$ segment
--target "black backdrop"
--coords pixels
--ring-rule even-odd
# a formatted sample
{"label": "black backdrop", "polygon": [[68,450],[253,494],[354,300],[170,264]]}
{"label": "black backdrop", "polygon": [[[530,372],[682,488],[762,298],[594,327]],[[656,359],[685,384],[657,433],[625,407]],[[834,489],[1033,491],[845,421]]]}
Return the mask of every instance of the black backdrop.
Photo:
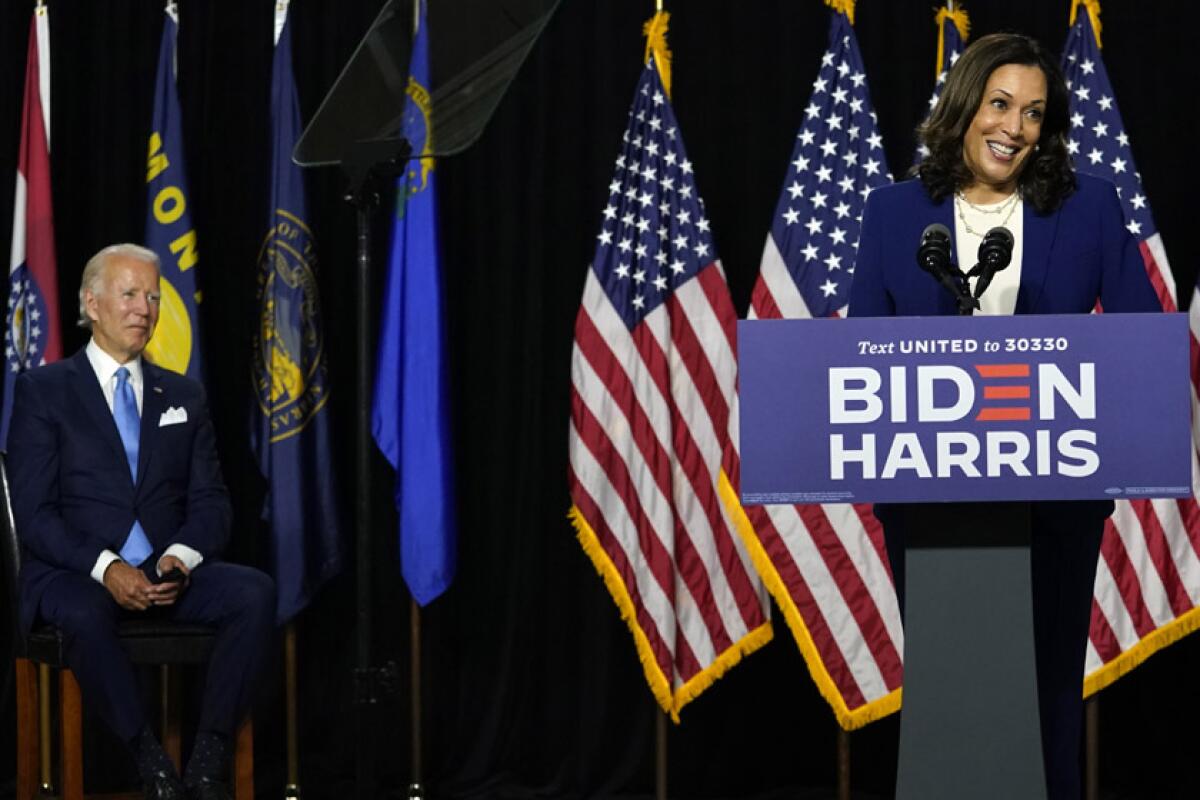
{"label": "black backdrop", "polygon": [[[642,53],[641,24],[654,10],[650,1],[564,0],[481,141],[470,152],[439,165],[461,530],[458,580],[425,614],[426,781],[434,797],[638,797],[652,793],[654,708],[627,631],[566,523],[566,424],[572,324]],[[264,538],[256,513],[263,492],[247,444],[256,255],[264,225],[272,1],[182,1],[179,70],[192,210],[200,239],[203,335],[221,454],[239,525],[234,558],[263,564]],[[744,313],[795,132],[827,37],[827,10],[818,0],[670,2],[676,108],[738,309]],[[104,244],[141,238],[144,218],[144,161],[162,4],[160,0],[51,0],[53,179],[63,320],[74,320],[78,276],[87,257]],[[777,613],[775,642],[749,658],[686,709],[669,736],[673,798],[824,797],[834,782],[835,726]],[[1191,191],[1198,175],[1189,127],[1200,73],[1192,49],[1196,15],[1188,1],[1109,2],[1104,5],[1104,55],[1185,306],[1197,274]],[[1157,656],[1102,694],[1102,780],[1108,797],[1200,797],[1189,733],[1200,710],[1200,644],[1193,636]],[[354,629],[354,580],[348,569],[300,616],[302,769],[306,797],[350,797],[355,748],[350,686]],[[912,131],[933,85],[933,0],[860,0],[856,26],[892,172],[903,172],[912,157]],[[319,249],[325,323],[333,354],[331,410],[337,433],[335,461],[349,510],[353,475],[353,220],[336,171],[312,171],[308,196]],[[307,120],[379,8],[381,0],[296,0],[293,5],[295,70]],[[407,664],[408,599],[397,570],[389,470],[373,457],[378,526],[373,552],[377,660]],[[31,0],[0,2],[0,252],[7,254],[23,75]],[[1058,53],[1065,38],[1069,1],[968,2],[975,34],[1014,29],[1036,36]],[[284,782],[281,670],[276,662],[256,709],[259,796],[279,797]],[[862,796],[889,796],[893,788],[897,721],[892,717],[853,735],[853,783]],[[388,703],[378,742],[381,796],[399,796],[409,775],[407,702]],[[0,796],[13,775],[11,692],[0,725]],[[89,775],[101,782],[120,759],[89,756]],[[84,343],[73,327],[65,333],[68,352]],[[114,752],[98,733],[100,754]]]}

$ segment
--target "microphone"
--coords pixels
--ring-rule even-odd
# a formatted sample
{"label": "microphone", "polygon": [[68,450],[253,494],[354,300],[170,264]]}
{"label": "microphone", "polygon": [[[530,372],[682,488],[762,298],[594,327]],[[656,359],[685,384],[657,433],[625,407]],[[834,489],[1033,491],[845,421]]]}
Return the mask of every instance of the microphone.
{"label": "microphone", "polygon": [[971,313],[967,309],[978,307],[978,301],[972,298],[966,289],[962,274],[952,263],[950,230],[940,223],[934,223],[927,226],[923,231],[917,253],[917,265],[932,276],[957,299],[961,313]]}
{"label": "microphone", "polygon": [[984,236],[978,251],[979,263],[968,273],[968,277],[978,277],[973,296],[978,299],[991,283],[996,272],[1003,270],[1010,264],[1014,245],[1013,235],[1006,228],[997,226],[989,230]]}
{"label": "microphone", "polygon": [[918,264],[924,271],[928,272],[936,278],[943,274],[948,274],[951,264],[950,232],[947,227],[939,223],[934,223],[927,226],[922,233],[917,255]]}

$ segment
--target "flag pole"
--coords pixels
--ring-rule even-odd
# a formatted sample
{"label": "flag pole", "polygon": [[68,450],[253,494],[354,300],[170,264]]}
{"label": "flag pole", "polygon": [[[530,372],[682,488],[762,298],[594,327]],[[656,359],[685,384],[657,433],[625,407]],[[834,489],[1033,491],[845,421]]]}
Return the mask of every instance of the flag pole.
{"label": "flag pole", "polygon": [[[656,769],[656,800],[667,800],[667,793],[668,779],[667,722],[666,713],[660,709],[656,714],[655,759]],[[656,0],[656,15],[663,12],[664,0]]]}
{"label": "flag pole", "polygon": [[1085,700],[1085,771],[1084,794],[1085,800],[1099,800],[1099,726],[1098,693],[1092,695]]}
{"label": "flag pole", "polygon": [[415,598],[410,597],[410,698],[411,720],[411,769],[412,777],[408,790],[408,800],[424,800],[422,760],[422,720],[421,685],[422,681],[421,634],[421,620],[420,607]]}
{"label": "flag pole", "polygon": [[[667,800],[668,753],[667,748],[667,714],[656,706],[656,791],[655,796],[657,800]],[[659,6],[661,10],[661,0]]]}
{"label": "flag pole", "polygon": [[[408,800],[424,800],[423,773],[423,740],[421,690],[422,679],[421,636],[421,620],[420,607],[415,597],[410,594],[410,729],[411,743],[410,762],[411,778],[408,790]],[[421,18],[421,0],[413,0],[413,38],[415,39],[420,28]]]}
{"label": "flag pole", "polygon": [[[656,714],[655,760],[656,768],[656,800],[667,800],[668,774],[667,727],[667,714],[660,709]],[[661,14],[663,10],[663,0],[656,0],[656,14]]]}
{"label": "flag pole", "polygon": [[297,685],[296,630],[294,621],[289,621],[285,628],[285,689],[286,707],[285,711],[286,731],[287,781],[284,794],[285,798],[294,799],[300,798],[297,723]]}
{"label": "flag pole", "polygon": [[837,724],[838,733],[837,740],[837,768],[838,800],[850,800],[851,796],[850,765],[850,732],[844,729],[841,725]]}

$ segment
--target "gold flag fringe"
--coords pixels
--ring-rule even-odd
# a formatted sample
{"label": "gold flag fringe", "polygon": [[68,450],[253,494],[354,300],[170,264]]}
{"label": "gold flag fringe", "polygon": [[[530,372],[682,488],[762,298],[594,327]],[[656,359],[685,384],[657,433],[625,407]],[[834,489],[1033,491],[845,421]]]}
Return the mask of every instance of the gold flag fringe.
{"label": "gold flag fringe", "polygon": [[966,11],[961,6],[953,10],[945,7],[938,10],[935,20],[938,32],[937,55],[935,77],[942,74],[944,65],[943,61],[944,55],[944,21],[949,18],[953,23],[960,37],[964,43],[969,39],[970,21]]}
{"label": "gold flag fringe", "polygon": [[825,0],[826,5],[830,7],[836,12],[845,14],[852,26],[854,24],[855,0]]}
{"label": "gold flag fringe", "polygon": [[669,99],[671,92],[671,61],[672,55],[668,47],[666,39],[670,13],[665,11],[658,11],[651,19],[644,24],[643,33],[647,38],[644,61],[648,62],[653,53],[663,87]]}
{"label": "gold flag fringe", "polygon": [[[855,709],[849,708],[821,659],[816,646],[799,610],[743,511],[740,515],[734,515],[736,526],[759,575],[782,611],[810,674],[820,694],[830,706],[838,723],[844,730],[852,731],[898,711],[902,701],[902,689],[898,688]],[[722,472],[718,488],[719,495],[728,508],[737,501],[737,493]]]}
{"label": "gold flag fringe", "polygon": [[1200,628],[1200,607],[1194,607],[1187,612],[1156,630],[1108,663],[1085,677],[1082,695],[1087,698],[1107,687],[1142,663],[1151,656]]}
{"label": "gold flag fringe", "polygon": [[1101,49],[1101,25],[1100,16],[1101,10],[1099,0],[1074,0],[1071,9],[1069,21],[1069,25],[1075,24],[1078,9],[1081,5],[1085,7],[1090,19],[1091,24],[1096,40],[1097,47]]}
{"label": "gold flag fringe", "polygon": [[716,660],[673,692],[669,680],[656,660],[648,638],[638,622],[634,605],[625,582],[599,541],[597,536],[577,506],[572,506],[567,515],[576,531],[577,538],[603,580],[634,638],[636,650],[651,691],[660,707],[678,724],[682,708],[721,677],[744,657],[771,641],[774,631],[769,621],[748,633],[719,655]]}

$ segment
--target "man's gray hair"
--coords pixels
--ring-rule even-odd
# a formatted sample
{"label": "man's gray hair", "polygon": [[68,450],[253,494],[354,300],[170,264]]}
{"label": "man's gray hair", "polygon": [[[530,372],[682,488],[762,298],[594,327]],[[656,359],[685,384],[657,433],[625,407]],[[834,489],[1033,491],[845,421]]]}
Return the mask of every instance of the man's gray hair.
{"label": "man's gray hair", "polygon": [[157,254],[150,249],[131,243],[109,245],[96,253],[86,264],[82,274],[79,292],[79,314],[78,327],[90,330],[93,324],[87,313],[85,295],[88,290],[94,295],[99,295],[101,280],[108,262],[115,257],[123,257],[150,263],[161,273],[161,263]]}

